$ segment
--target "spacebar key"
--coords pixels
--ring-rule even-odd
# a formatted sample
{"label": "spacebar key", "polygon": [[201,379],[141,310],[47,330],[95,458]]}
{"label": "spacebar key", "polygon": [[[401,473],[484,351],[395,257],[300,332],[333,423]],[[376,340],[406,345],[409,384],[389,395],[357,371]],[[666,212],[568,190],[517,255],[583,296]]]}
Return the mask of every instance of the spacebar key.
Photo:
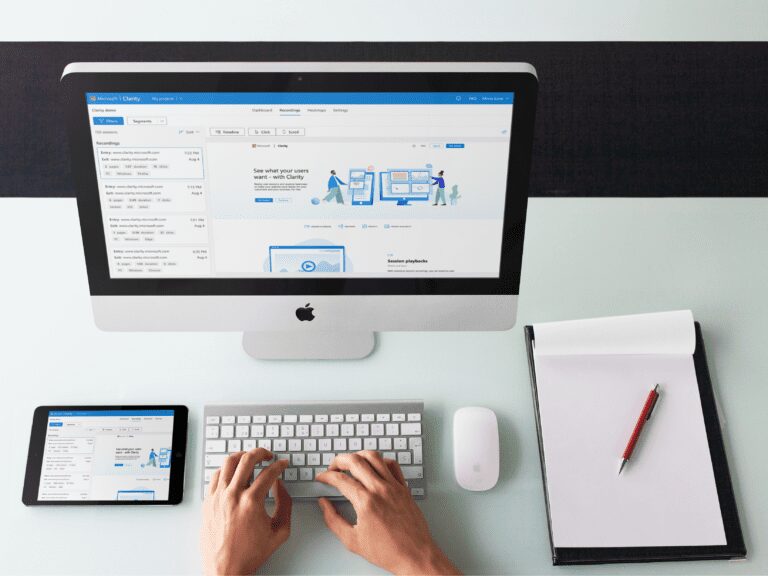
{"label": "spacebar key", "polygon": [[316,481],[306,482],[282,482],[292,499],[293,498],[312,498],[327,497],[336,498],[343,497],[338,490],[328,485]]}

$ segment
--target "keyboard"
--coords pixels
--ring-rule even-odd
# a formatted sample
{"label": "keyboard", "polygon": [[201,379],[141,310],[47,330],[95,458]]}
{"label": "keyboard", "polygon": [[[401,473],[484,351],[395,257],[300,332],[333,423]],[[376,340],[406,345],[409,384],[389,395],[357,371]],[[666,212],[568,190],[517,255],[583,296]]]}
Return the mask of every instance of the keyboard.
{"label": "keyboard", "polygon": [[[203,499],[207,493],[211,477],[230,453],[262,447],[270,451],[278,458],[290,462],[281,477],[288,492],[295,499],[315,499],[319,497],[340,500],[345,499],[336,489],[314,480],[316,476],[325,470],[337,454],[369,450],[376,450],[399,463],[413,497],[420,500],[426,497],[422,416],[423,401],[388,401],[358,402],[339,402],[209,405],[204,407],[203,486]],[[271,462],[267,461],[254,468],[254,478]]]}

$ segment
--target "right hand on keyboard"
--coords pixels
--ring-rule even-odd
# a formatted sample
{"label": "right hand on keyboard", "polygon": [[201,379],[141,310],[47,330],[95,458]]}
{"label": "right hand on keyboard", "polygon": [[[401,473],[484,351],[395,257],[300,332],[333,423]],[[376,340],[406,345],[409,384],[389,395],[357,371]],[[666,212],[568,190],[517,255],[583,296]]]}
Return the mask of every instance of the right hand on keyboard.
{"label": "right hand on keyboard", "polygon": [[340,515],[332,503],[323,497],[319,501],[326,524],[349,550],[363,557],[370,562],[396,574],[460,574],[432,539],[426,520],[411,495],[399,465],[393,460],[385,459],[375,450],[337,455],[327,471],[318,475],[316,480],[337,488],[352,504],[357,516],[357,523],[353,525]]}

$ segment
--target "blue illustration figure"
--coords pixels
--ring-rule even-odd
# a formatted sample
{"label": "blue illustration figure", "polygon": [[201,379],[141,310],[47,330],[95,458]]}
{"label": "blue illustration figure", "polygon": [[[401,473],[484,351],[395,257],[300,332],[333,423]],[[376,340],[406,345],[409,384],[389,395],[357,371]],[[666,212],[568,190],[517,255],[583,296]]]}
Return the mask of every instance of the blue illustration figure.
{"label": "blue illustration figure", "polygon": [[331,175],[328,182],[328,193],[324,199],[325,202],[329,202],[333,197],[339,205],[344,203],[340,188],[340,185],[347,185],[337,177],[335,170],[331,170]]}
{"label": "blue illustration figure", "polygon": [[452,190],[450,195],[449,196],[449,201],[452,206],[454,206],[457,204],[457,200],[462,197],[461,196],[458,189],[458,185],[453,184],[451,191]]}
{"label": "blue illustration figure", "polygon": [[445,182],[443,178],[444,171],[442,170],[438,172],[438,177],[431,177],[434,181],[431,185],[437,185],[438,187],[433,205],[434,206],[438,205],[438,200],[444,206],[446,205],[445,196]]}
{"label": "blue illustration figure", "polygon": [[149,454],[149,459],[147,465],[148,466],[157,467],[157,465],[156,461],[157,455],[152,447]]}

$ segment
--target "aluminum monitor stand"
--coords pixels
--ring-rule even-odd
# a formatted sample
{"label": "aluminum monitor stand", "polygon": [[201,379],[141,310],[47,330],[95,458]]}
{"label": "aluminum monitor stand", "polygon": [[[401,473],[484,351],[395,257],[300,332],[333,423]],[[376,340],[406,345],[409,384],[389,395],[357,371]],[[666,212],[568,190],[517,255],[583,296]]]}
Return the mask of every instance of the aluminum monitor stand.
{"label": "aluminum monitor stand", "polygon": [[331,332],[310,332],[290,331],[280,332],[261,331],[257,332],[244,332],[243,337],[243,347],[248,354],[257,359],[290,360],[341,360],[365,358],[374,351],[376,338],[373,332],[362,331],[358,332],[347,332],[343,331]]}

